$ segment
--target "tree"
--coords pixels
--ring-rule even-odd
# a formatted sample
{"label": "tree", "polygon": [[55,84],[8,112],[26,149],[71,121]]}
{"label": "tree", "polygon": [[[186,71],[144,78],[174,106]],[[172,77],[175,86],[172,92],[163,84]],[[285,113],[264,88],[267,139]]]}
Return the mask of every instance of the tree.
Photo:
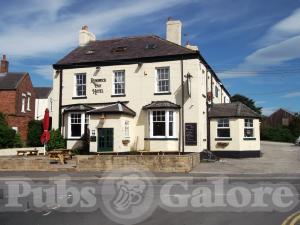
{"label": "tree", "polygon": [[66,147],[66,142],[62,135],[61,134],[60,130],[58,129],[54,130],[51,130],[50,133],[50,139],[48,143],[47,144],[47,149],[50,150],[64,148]]}
{"label": "tree", "polygon": [[231,102],[240,102],[244,104],[256,112],[261,115],[262,113],[262,107],[258,107],[255,105],[255,101],[254,100],[247,97],[239,94],[235,94],[235,95],[231,97]]}
{"label": "tree", "polygon": [[2,113],[0,113],[0,148],[9,148],[18,147],[22,147],[22,142],[19,135],[16,132],[16,131],[9,127],[4,114]]}
{"label": "tree", "polygon": [[40,138],[43,132],[42,123],[42,121],[37,120],[33,120],[28,123],[28,130],[27,141],[27,145],[31,147],[38,147],[43,146],[41,142],[40,143]]}

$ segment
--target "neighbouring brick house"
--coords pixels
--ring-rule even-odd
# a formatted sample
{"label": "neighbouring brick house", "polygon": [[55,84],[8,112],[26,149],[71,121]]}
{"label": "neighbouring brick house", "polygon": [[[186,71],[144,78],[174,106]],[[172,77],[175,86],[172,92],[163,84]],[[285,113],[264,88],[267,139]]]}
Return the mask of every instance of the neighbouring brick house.
{"label": "neighbouring brick house", "polygon": [[35,107],[35,103],[36,95],[29,74],[25,72],[9,72],[8,69],[9,62],[6,59],[4,54],[1,61],[0,76],[0,112],[1,112],[7,115],[7,119],[9,126],[16,130],[20,134],[22,141],[26,141],[27,137],[27,127],[30,120],[34,119]]}

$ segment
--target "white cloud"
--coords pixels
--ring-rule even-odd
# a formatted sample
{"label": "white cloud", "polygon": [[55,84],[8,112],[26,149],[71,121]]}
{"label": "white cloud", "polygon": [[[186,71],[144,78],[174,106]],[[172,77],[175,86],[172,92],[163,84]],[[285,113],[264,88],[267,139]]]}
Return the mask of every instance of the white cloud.
{"label": "white cloud", "polygon": [[[127,19],[142,16],[146,16],[157,11],[169,8],[176,5],[185,4],[189,1],[172,0],[132,1],[123,1],[113,8],[103,10],[102,4],[96,4],[92,10],[86,11],[78,11],[72,14],[66,14],[60,15],[61,9],[70,5],[72,1],[66,0],[62,1],[58,0],[53,1],[49,0],[45,1],[31,0],[31,3],[22,4],[19,10],[14,13],[20,17],[22,16],[24,21],[31,21],[24,24],[18,20],[5,24],[5,30],[0,31],[0,48],[5,54],[23,58],[28,57],[41,56],[65,51],[65,50],[77,45],[78,31],[82,25],[88,24],[91,30],[99,37],[116,27],[121,22],[125,23]],[[34,13],[35,19],[30,19]],[[5,17],[2,15],[1,20]]]}
{"label": "white cloud", "polygon": [[286,18],[280,21],[273,26],[267,31],[266,35],[261,38],[260,42],[263,46],[245,58],[244,62],[233,69],[220,73],[219,72],[220,77],[225,78],[248,77],[251,76],[255,76],[259,74],[259,71],[263,71],[275,65],[279,65],[287,61],[296,59],[300,58],[300,8],[299,8]]}
{"label": "white cloud", "polygon": [[49,80],[52,80],[53,74],[53,69],[51,65],[37,65],[39,66],[34,66],[34,67],[33,71],[38,74],[38,75],[43,77]]}
{"label": "white cloud", "polygon": [[293,92],[289,93],[283,96],[285,98],[291,98],[296,97],[300,97],[300,92]]}
{"label": "white cloud", "polygon": [[260,105],[265,103],[267,102],[262,100],[260,101],[259,101],[254,102],[258,105]]}
{"label": "white cloud", "polygon": [[262,108],[262,114],[266,116],[269,116],[270,115],[278,109],[274,107],[265,107],[267,108]]}

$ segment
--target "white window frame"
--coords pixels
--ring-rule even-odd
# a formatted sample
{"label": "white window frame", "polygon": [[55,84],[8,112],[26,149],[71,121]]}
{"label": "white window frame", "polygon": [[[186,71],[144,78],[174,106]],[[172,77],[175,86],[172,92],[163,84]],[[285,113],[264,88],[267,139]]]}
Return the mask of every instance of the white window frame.
{"label": "white window frame", "polygon": [[[156,70],[155,86],[155,93],[169,93],[171,89],[170,73],[170,67],[166,66],[167,67],[157,67]],[[161,80],[157,79],[159,78],[158,71],[163,69],[168,69],[168,79],[159,79]],[[166,91],[159,91],[159,81],[163,81],[163,80],[165,81],[167,80],[168,82],[168,90]]]}
{"label": "white window frame", "polygon": [[29,92],[27,92],[27,111],[31,111],[31,93]]}
{"label": "white window frame", "polygon": [[24,93],[22,93],[21,106],[21,112],[23,113],[27,112],[25,111],[26,105],[26,94]]}
{"label": "white window frame", "polygon": [[[79,139],[83,136],[85,127],[85,113],[77,112],[70,112],[68,115],[68,138],[73,139]],[[73,114],[80,114],[81,116],[81,133],[80,137],[70,135],[72,134],[71,131],[71,115]]]}
{"label": "white window frame", "polygon": [[216,85],[215,87],[215,97],[218,98],[219,96],[219,89]]}
{"label": "white window frame", "polygon": [[[222,139],[222,138],[226,139],[227,138],[231,138],[231,134],[230,123],[230,119],[228,118],[221,118],[217,119],[217,138]],[[220,137],[218,131],[220,129],[224,129],[228,130],[229,128],[229,136],[227,137]],[[225,125],[224,120],[228,120],[228,126],[218,126],[220,125],[219,121],[222,120],[223,120],[222,124],[224,125],[224,123]]]}
{"label": "white window frame", "polygon": [[[86,97],[87,89],[87,74],[85,73],[75,73],[74,76],[74,85],[73,96],[76,97]],[[77,82],[77,76],[85,76],[85,84],[80,84],[80,86],[85,86],[85,95],[78,95],[77,90],[77,86],[79,86],[79,84]]]}
{"label": "white window frame", "polygon": [[[244,121],[244,138],[253,138],[255,137],[254,128],[254,121],[253,119],[249,118],[245,118]],[[252,134],[254,134],[250,137],[245,136],[245,130],[247,129],[251,129],[252,130]],[[246,120],[250,120],[250,121],[252,120],[252,122],[248,122],[247,124]],[[251,124],[250,125],[250,126],[247,125]]]}
{"label": "white window frame", "polygon": [[129,120],[125,120],[124,123],[124,137],[125,139],[129,139],[130,137],[130,121]]}
{"label": "white window frame", "polygon": [[[150,123],[150,138],[154,138],[152,139],[159,138],[176,138],[176,115],[177,115],[175,110],[171,109],[156,109],[158,110],[153,110],[149,111]],[[153,133],[154,129],[153,128],[153,112],[156,111],[164,111],[165,113],[165,136],[154,136]],[[173,112],[173,134],[171,137],[169,134],[169,122],[170,122],[169,118],[169,113],[170,111]]]}
{"label": "white window frame", "polygon": [[[125,81],[125,70],[115,70],[114,72],[113,70],[113,75],[112,90],[112,95],[117,95],[115,96],[121,95],[119,96],[124,95],[125,95],[126,91],[125,93],[125,86],[126,88]],[[116,93],[115,84],[119,84],[123,85],[123,88],[124,92],[122,93]],[[115,81],[116,75],[117,74],[119,73],[123,73],[123,77],[124,77],[123,81],[119,82],[117,82]]]}

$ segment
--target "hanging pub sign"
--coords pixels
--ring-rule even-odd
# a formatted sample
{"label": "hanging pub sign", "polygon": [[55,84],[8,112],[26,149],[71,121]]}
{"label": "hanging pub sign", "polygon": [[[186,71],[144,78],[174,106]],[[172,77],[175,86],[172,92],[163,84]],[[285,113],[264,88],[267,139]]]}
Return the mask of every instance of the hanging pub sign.
{"label": "hanging pub sign", "polygon": [[97,79],[91,78],[91,82],[94,86],[94,88],[92,90],[93,94],[96,95],[100,93],[103,93],[102,82],[106,82],[106,79],[105,78],[101,79]]}
{"label": "hanging pub sign", "polygon": [[188,146],[193,146],[197,145],[197,123],[185,123],[185,145]]}

